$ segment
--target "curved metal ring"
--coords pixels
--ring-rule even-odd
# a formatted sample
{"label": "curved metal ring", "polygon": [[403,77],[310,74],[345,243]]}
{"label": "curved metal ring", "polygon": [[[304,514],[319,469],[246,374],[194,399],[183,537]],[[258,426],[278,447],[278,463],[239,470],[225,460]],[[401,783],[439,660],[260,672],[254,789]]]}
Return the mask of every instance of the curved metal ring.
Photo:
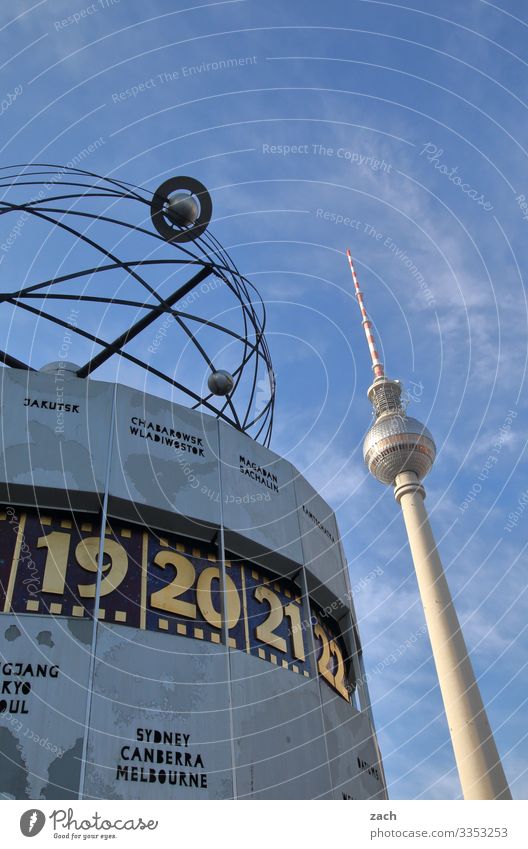
{"label": "curved metal ring", "polygon": [[[185,245],[177,228],[168,230],[169,240],[154,227],[144,225],[145,208],[151,209],[153,193],[131,183],[99,175],[83,169],[47,163],[0,166],[0,223],[6,223],[5,215],[19,215],[22,210],[30,221],[48,225],[58,236],[71,237],[97,253],[98,261],[84,263],[79,267],[61,264],[61,272],[39,282],[25,280],[13,291],[12,283],[0,286],[0,317],[5,319],[3,303],[38,322],[44,320],[56,330],[67,328],[87,344],[87,353],[77,374],[87,377],[115,356],[120,358],[183,395],[191,408],[213,415],[269,447],[273,425],[275,382],[270,352],[265,338],[266,308],[256,288],[239,270],[226,250],[209,230],[197,238],[196,225],[180,231],[190,244]],[[236,347],[230,372],[234,380],[234,388],[230,396],[216,396],[192,375],[185,381],[177,380],[172,369],[168,371],[163,361],[158,368],[143,356],[135,356],[141,348],[128,349],[129,342],[138,337],[163,314],[170,315],[194,353],[201,357],[209,372],[216,369],[215,354],[208,351],[209,340],[217,339],[211,334],[224,334]],[[135,308],[140,317],[114,340],[103,338],[67,321],[53,309],[53,304],[73,302]],[[238,323],[226,326],[210,317],[177,309],[178,300],[211,274],[223,282],[226,296],[234,299]],[[174,190],[182,188],[195,192],[202,201],[199,226],[205,224],[213,206],[201,183],[188,177],[177,177],[165,182],[158,191],[160,198],[155,206],[159,220],[165,215],[167,227],[172,220],[164,205]],[[95,224],[135,234],[134,254],[121,257],[99,242]],[[134,282],[134,290],[125,298],[115,297],[122,289],[102,294],[86,292],[86,282],[110,274],[111,282],[120,269]],[[13,368],[33,370],[33,366],[0,349],[0,373],[2,364]],[[175,291],[158,292],[159,271],[168,283],[173,270],[183,274]],[[151,250],[139,240],[155,239],[161,254],[151,257]],[[141,206],[129,221],[125,213],[132,201]],[[101,207],[83,207],[84,201],[97,199]],[[112,209],[117,200],[122,203],[123,214]],[[162,243],[168,245],[168,254],[160,248]],[[154,275],[153,286],[149,281],[151,271]]]}
{"label": "curved metal ring", "polygon": [[[169,242],[184,242],[196,240],[206,230],[212,215],[212,201],[209,192],[201,182],[193,178],[185,176],[179,176],[170,179],[161,184],[154,193],[151,204],[151,217],[155,228],[162,237]],[[166,215],[164,208],[171,194],[179,190],[189,191],[198,198],[200,205],[200,213],[194,225],[184,229],[176,229],[167,222]]]}

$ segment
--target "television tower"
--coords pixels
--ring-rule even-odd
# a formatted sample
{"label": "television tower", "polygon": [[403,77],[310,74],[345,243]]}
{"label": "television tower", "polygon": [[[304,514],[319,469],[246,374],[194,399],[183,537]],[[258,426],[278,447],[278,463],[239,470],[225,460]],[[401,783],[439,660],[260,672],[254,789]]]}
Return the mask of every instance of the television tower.
{"label": "television tower", "polygon": [[436,455],[435,443],[428,429],[417,420],[406,415],[401,396],[402,386],[399,381],[387,378],[377,351],[370,321],[364,305],[350,250],[346,250],[372,362],[374,380],[367,393],[373,408],[375,419],[365,438],[363,447],[364,459],[370,471],[380,482],[394,486],[395,498],[401,506],[413,560],[462,790],[465,800],[512,799],[482,700],[424,504],[425,490],[421,481],[431,469]]}

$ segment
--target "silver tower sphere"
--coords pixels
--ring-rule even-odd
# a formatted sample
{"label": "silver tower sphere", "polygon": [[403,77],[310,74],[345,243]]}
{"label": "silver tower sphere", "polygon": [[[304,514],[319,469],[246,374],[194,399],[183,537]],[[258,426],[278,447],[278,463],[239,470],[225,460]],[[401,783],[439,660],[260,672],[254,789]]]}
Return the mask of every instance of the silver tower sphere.
{"label": "silver tower sphere", "polygon": [[369,390],[368,394],[374,408],[376,420],[366,435],[363,446],[364,459],[371,473],[382,483],[393,484],[397,475],[405,471],[413,471],[421,481],[432,468],[436,454],[436,447],[430,431],[416,419],[406,415],[401,402],[401,383],[383,377],[376,380]]}
{"label": "silver tower sphere", "polygon": [[169,197],[166,211],[170,219],[180,226],[185,226],[194,225],[198,218],[199,214],[199,208],[197,203],[193,196],[184,192],[177,192]]}

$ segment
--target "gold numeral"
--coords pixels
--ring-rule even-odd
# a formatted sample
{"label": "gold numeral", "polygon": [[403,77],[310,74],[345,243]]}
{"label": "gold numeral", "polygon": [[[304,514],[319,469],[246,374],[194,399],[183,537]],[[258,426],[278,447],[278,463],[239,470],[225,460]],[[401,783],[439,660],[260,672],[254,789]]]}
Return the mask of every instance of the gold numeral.
{"label": "gold numeral", "polygon": [[[340,695],[348,701],[350,701],[350,695],[345,682],[345,667],[342,652],[334,639],[329,640],[325,630],[317,623],[314,627],[314,635],[322,641],[322,653],[318,660],[318,668],[321,675]],[[332,655],[336,659],[337,669],[335,676],[329,667],[329,665]]]}
{"label": "gold numeral", "polygon": [[[102,573],[108,572],[101,580],[100,591],[101,596],[107,595],[116,589],[126,576],[128,569],[128,557],[126,551],[117,541],[106,538],[104,540],[103,557],[107,556],[111,559],[109,563],[102,563]],[[81,539],[76,547],[75,556],[78,564],[87,571],[97,573],[100,542],[100,538],[94,536]],[[78,585],[79,596],[86,598],[94,598],[96,591],[96,583]]]}
{"label": "gold numeral", "polygon": [[301,620],[300,609],[297,605],[291,603],[284,607],[284,615],[290,619],[290,632],[292,637],[293,651],[294,658],[304,661],[305,659],[305,653]]}
{"label": "gold numeral", "polygon": [[334,688],[334,676],[328,666],[330,659],[330,651],[329,642],[326,633],[318,623],[314,627],[314,634],[322,641],[322,653],[318,660],[318,669],[323,678]]}
{"label": "gold numeral", "polygon": [[279,627],[283,620],[283,609],[279,598],[273,591],[266,587],[261,585],[256,588],[254,592],[255,598],[260,602],[267,602],[270,606],[270,610],[268,618],[262,623],[256,627],[256,638],[284,653],[287,653],[287,644],[284,638],[274,633],[274,630]]}
{"label": "gold numeral", "polygon": [[193,586],[195,579],[195,569],[191,562],[179,553],[171,550],[163,550],[158,552],[154,558],[154,563],[164,570],[168,565],[176,571],[173,581],[151,595],[150,600],[150,606],[156,609],[187,617],[192,619],[196,619],[196,605],[182,600],[179,597]]}
{"label": "gold numeral", "polygon": [[[197,602],[200,610],[205,620],[212,626],[216,628],[221,628],[221,612],[216,610],[213,605],[211,585],[213,580],[219,580],[220,575],[218,567],[208,567],[200,573],[197,584]],[[241,611],[241,603],[235,583],[229,575],[225,575],[226,602],[226,614],[228,629],[235,627],[239,620]]]}
{"label": "gold numeral", "polygon": [[[38,539],[37,548],[48,548],[43,579],[42,592],[62,595],[65,590],[66,575],[71,541],[71,534],[55,531]],[[119,586],[127,573],[128,565],[128,557],[123,547],[113,540],[105,539],[104,546],[104,554],[109,556],[110,562],[102,565],[103,572],[109,570],[101,583],[101,595],[107,595]],[[87,537],[79,542],[75,551],[75,557],[78,564],[88,571],[96,573],[99,548],[99,537]],[[78,584],[79,594],[83,597],[93,598],[95,594],[95,583],[87,585]]]}
{"label": "gold numeral", "polygon": [[43,579],[42,592],[46,592],[60,595],[64,593],[69,551],[71,540],[70,533],[53,532],[40,537],[37,542],[37,548],[48,548]]}
{"label": "gold numeral", "polygon": [[336,641],[331,639],[330,644],[330,651],[336,659],[337,665],[337,670],[334,677],[335,682],[334,686],[337,692],[341,695],[348,701],[350,701],[350,696],[349,691],[346,685],[345,676],[345,666],[342,653]]}

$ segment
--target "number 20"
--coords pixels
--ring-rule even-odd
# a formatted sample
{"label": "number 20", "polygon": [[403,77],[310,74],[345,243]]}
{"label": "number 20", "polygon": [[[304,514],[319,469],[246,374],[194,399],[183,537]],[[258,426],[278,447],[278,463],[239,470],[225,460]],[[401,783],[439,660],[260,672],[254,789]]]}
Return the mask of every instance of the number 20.
{"label": "number 20", "polygon": [[[197,619],[197,605],[204,618],[212,627],[221,628],[221,612],[216,610],[213,604],[212,591],[212,580],[219,580],[220,573],[218,567],[208,567],[201,572],[196,583],[196,604],[182,600],[180,596],[194,586],[196,575],[196,571],[193,564],[187,558],[172,550],[163,550],[158,552],[154,558],[154,563],[161,568],[171,567],[176,571],[173,580],[159,590],[153,592],[150,598],[150,606],[155,609],[192,619]],[[226,575],[226,610],[228,629],[233,628],[239,621],[241,610],[241,605],[237,589],[230,576]]]}

